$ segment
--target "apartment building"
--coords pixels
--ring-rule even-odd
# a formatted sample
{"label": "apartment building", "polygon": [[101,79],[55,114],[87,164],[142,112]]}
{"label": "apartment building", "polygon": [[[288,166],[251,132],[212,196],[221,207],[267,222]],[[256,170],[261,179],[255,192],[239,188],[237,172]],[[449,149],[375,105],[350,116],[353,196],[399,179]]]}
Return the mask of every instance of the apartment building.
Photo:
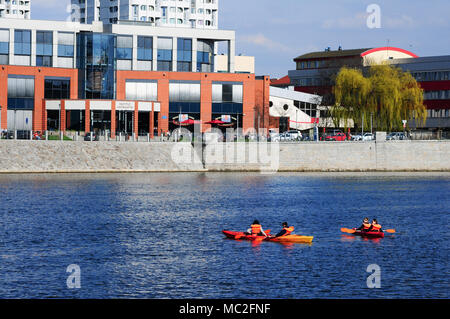
{"label": "apartment building", "polygon": [[31,19],[31,0],[26,0],[22,1],[16,0],[0,0],[0,18],[4,18],[25,19]]}
{"label": "apartment building", "polygon": [[150,26],[205,29],[218,29],[218,0],[71,0],[72,6],[72,21],[89,24],[95,21],[101,21],[106,24],[124,24],[132,22]]}

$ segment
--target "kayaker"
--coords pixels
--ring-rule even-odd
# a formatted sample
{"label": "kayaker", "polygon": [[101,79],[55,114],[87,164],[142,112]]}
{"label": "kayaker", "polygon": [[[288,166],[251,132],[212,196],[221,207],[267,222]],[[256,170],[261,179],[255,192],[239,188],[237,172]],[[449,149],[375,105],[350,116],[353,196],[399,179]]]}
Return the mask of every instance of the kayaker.
{"label": "kayaker", "polygon": [[294,231],[294,227],[293,226],[289,227],[287,222],[283,222],[282,224],[283,228],[275,237],[280,237],[289,235]]}
{"label": "kayaker", "polygon": [[370,229],[371,225],[370,221],[369,223],[369,218],[365,217],[367,218],[364,218],[363,223],[360,227],[355,230],[364,231],[368,231]]}
{"label": "kayaker", "polygon": [[254,220],[251,226],[247,231],[247,233],[256,236],[263,236],[267,237],[267,235],[264,231],[261,225],[258,220]]}
{"label": "kayaker", "polygon": [[371,226],[368,231],[371,232],[383,232],[382,227],[380,224],[379,225],[377,219],[373,219],[372,222]]}

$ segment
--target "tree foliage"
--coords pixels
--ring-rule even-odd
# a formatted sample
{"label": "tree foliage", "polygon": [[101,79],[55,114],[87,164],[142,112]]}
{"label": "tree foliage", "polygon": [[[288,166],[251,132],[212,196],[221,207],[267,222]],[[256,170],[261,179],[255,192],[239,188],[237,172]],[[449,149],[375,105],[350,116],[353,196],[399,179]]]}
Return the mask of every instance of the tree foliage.
{"label": "tree foliage", "polygon": [[408,120],[415,117],[418,126],[422,126],[425,122],[426,118],[426,109],[423,103],[423,91],[409,72],[404,72],[399,68],[384,64],[371,66],[365,77],[362,70],[342,67],[336,78],[336,83],[333,89],[336,103],[331,110],[331,115],[336,126],[341,126],[342,122],[347,129],[349,119],[352,119],[359,127],[363,125],[366,127],[370,127],[371,116],[373,116],[373,124],[377,129],[388,131],[400,130],[403,124],[401,120]]}

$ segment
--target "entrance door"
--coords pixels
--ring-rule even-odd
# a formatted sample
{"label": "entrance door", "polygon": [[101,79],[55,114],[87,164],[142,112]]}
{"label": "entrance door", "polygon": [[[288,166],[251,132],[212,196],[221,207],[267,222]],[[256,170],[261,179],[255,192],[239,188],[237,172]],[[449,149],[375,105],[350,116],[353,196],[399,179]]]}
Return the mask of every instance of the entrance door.
{"label": "entrance door", "polygon": [[285,132],[289,130],[289,118],[287,117],[280,117],[279,124],[279,132],[281,133]]}
{"label": "entrance door", "polygon": [[123,133],[127,135],[131,135],[134,131],[134,112],[130,111],[116,111],[116,129],[117,133]]}

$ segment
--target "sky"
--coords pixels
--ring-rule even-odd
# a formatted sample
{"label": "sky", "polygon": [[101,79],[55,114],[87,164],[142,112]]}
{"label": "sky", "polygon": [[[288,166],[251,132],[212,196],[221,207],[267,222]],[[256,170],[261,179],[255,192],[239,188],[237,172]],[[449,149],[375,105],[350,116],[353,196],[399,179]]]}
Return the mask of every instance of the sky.
{"label": "sky", "polygon": [[[335,51],[340,45],[344,49],[369,48],[389,45],[409,50],[420,56],[450,55],[450,0],[444,0],[315,0],[219,0],[219,29],[236,30],[236,54],[255,56],[256,75],[269,75],[274,78],[285,76],[289,70],[295,69],[294,57],[313,51],[321,51],[328,47]],[[68,16],[70,0],[32,0],[32,19],[65,20]],[[374,20],[376,12],[367,9],[373,3],[379,8],[379,20]],[[381,22],[374,28],[374,21]]]}

